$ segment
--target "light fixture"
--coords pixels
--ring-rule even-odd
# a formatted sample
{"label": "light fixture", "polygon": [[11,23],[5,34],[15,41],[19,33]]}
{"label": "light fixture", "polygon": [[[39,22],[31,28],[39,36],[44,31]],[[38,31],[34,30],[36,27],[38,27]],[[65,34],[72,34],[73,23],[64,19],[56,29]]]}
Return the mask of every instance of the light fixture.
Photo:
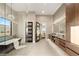
{"label": "light fixture", "polygon": [[45,12],[44,10],[40,12],[42,12],[43,15]]}
{"label": "light fixture", "polygon": [[16,19],[15,18],[13,14],[12,7],[12,2],[11,4],[11,12],[8,16],[8,19],[12,20]]}
{"label": "light fixture", "polygon": [[46,4],[48,3],[43,3],[44,6],[48,5]]}
{"label": "light fixture", "polygon": [[46,23],[43,23],[42,26],[46,26]]}
{"label": "light fixture", "polygon": [[16,18],[11,14],[9,14],[8,17],[8,19],[13,20]]}

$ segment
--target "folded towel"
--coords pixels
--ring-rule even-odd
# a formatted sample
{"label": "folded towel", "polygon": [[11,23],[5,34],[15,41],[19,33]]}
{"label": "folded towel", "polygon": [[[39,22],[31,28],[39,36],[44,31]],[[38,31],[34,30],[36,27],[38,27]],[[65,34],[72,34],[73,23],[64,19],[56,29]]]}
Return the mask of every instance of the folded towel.
{"label": "folded towel", "polygon": [[15,50],[16,49],[20,49],[26,47],[25,45],[19,45],[19,41],[14,41],[16,42],[13,42]]}

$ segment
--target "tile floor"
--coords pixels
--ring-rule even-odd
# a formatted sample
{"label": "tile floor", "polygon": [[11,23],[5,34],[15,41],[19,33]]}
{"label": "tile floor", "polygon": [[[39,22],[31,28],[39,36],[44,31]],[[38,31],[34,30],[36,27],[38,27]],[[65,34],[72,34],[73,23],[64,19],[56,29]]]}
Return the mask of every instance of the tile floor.
{"label": "tile floor", "polygon": [[[7,56],[60,56],[60,55],[56,50],[56,48],[52,48],[45,39],[41,40],[39,42],[35,43],[26,43],[26,47],[24,48],[19,49],[11,51],[11,52],[6,55]],[[63,54],[63,56],[64,56],[64,55]],[[66,55],[65,54],[65,56],[66,56]]]}

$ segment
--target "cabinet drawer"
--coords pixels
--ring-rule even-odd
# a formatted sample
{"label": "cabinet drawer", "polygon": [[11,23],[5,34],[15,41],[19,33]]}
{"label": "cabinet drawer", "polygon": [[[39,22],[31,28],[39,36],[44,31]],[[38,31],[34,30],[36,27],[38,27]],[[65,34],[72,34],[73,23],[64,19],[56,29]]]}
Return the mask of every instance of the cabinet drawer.
{"label": "cabinet drawer", "polygon": [[78,56],[78,54],[77,54],[68,48],[65,49],[67,50],[65,50],[67,54],[69,54],[71,56]]}
{"label": "cabinet drawer", "polygon": [[59,45],[59,46],[61,49],[65,51],[65,46],[64,46],[60,44]]}
{"label": "cabinet drawer", "polygon": [[55,44],[59,46],[59,39],[55,39]]}

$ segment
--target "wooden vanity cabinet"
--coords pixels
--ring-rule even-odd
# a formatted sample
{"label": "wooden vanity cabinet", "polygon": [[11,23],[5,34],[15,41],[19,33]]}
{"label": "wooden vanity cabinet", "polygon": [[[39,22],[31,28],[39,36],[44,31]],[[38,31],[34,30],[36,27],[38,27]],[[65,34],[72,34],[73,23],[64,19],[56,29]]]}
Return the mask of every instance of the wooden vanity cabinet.
{"label": "wooden vanity cabinet", "polygon": [[79,26],[79,3],[67,3],[66,5],[65,3],[66,11],[66,42],[67,40],[66,45],[66,49],[65,50],[69,55],[74,56],[79,55],[79,45],[75,44],[71,42],[71,27],[75,26]]}

